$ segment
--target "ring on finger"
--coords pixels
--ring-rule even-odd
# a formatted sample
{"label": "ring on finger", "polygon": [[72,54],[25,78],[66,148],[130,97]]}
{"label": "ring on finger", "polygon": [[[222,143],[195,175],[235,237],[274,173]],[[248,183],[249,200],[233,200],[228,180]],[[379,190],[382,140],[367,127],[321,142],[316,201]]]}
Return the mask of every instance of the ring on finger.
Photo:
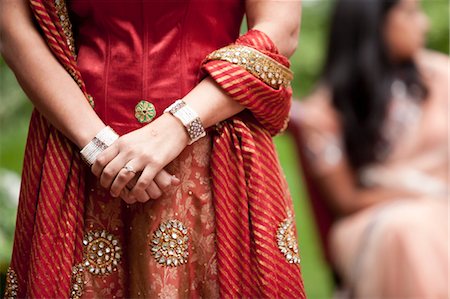
{"label": "ring on finger", "polygon": [[128,172],[132,172],[132,173],[136,174],[136,172],[132,166],[130,165],[126,165],[122,168],[124,169]]}

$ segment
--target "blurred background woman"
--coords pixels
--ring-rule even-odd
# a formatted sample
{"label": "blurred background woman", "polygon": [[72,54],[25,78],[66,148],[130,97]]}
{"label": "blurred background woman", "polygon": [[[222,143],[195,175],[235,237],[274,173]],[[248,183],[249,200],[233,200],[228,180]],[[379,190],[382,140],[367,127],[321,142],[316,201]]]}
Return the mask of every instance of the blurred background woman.
{"label": "blurred background woman", "polygon": [[332,19],[328,53],[321,82],[315,92],[304,102],[296,113],[301,120],[308,162],[318,186],[339,218],[332,230],[330,244],[334,264],[352,298],[447,298],[448,294],[448,148],[448,57],[422,49],[429,23],[416,0],[389,0],[367,1],[339,0]]}

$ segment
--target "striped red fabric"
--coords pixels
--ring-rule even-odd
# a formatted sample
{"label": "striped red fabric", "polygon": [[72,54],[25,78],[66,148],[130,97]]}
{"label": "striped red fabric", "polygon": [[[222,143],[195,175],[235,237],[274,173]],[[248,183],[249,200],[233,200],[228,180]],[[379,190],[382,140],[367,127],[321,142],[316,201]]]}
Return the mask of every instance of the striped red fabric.
{"label": "striped red fabric", "polygon": [[[25,153],[13,252],[11,264],[17,275],[19,286],[17,298],[67,298],[70,290],[72,266],[76,263],[81,261],[82,255],[84,184],[85,169],[75,146],[57,130],[46,121],[35,108],[32,114]],[[79,84],[81,89],[85,91],[75,60],[66,43],[66,38],[60,24],[54,1],[38,0],[31,0],[30,5],[39,26],[53,54]]]}
{"label": "striped red fabric", "polygon": [[[247,108],[243,113],[222,123],[217,130],[214,140],[212,156],[212,175],[216,219],[219,282],[221,298],[306,298],[299,265],[288,263],[277,246],[276,233],[279,223],[288,217],[288,211],[292,203],[271,137],[284,129],[288,119],[292,93],[290,88],[281,87],[276,90],[267,85],[239,66],[225,61],[215,60],[204,62],[203,69],[232,97]],[[288,67],[289,63],[286,57],[279,54],[276,47],[267,35],[257,30],[251,30],[236,41],[237,44],[253,47]]]}

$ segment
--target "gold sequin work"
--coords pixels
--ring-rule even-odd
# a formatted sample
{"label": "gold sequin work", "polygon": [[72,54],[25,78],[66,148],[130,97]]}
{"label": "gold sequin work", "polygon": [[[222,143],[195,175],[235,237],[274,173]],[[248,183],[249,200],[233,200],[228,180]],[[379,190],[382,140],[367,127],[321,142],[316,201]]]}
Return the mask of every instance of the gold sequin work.
{"label": "gold sequin work", "polygon": [[166,266],[178,266],[187,263],[188,254],[188,241],[189,243],[188,231],[185,225],[180,220],[169,220],[161,224],[153,233],[153,238],[150,245],[152,253],[159,264]]}
{"label": "gold sequin work", "polygon": [[70,296],[71,299],[80,299],[83,294],[84,287],[85,283],[83,275],[84,275],[84,268],[82,264],[77,264],[79,265],[74,266],[72,270],[72,284]]}
{"label": "gold sequin work", "polygon": [[277,239],[278,246],[281,252],[289,263],[293,263],[300,264],[300,259],[299,252],[294,230],[294,217],[290,216],[279,224],[276,237]]}
{"label": "gold sequin work", "polygon": [[104,231],[91,231],[86,234],[83,241],[84,249],[84,260],[83,265],[91,274],[98,275],[105,275],[110,273],[115,270],[121,258],[121,248],[118,241],[115,236],[103,230]]}
{"label": "gold sequin work", "polygon": [[9,267],[7,271],[6,278],[6,286],[4,296],[5,299],[12,299],[17,298],[18,288],[18,283],[17,276],[15,272],[12,268]]}
{"label": "gold sequin work", "polygon": [[66,39],[66,42],[73,56],[76,58],[76,55],[73,35],[72,30],[72,25],[69,19],[69,15],[67,9],[65,0],[54,0],[56,11],[60,21],[60,23]]}
{"label": "gold sequin work", "polygon": [[223,60],[241,66],[256,77],[277,90],[281,86],[288,87],[293,78],[293,74],[291,70],[268,56],[250,47],[239,45],[232,45],[216,50],[207,56],[207,60]]}

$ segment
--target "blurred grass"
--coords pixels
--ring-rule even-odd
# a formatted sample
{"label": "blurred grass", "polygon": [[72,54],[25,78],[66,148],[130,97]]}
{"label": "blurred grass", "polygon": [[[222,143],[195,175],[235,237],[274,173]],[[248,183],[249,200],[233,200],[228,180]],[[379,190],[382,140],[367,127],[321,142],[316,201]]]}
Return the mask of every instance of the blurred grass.
{"label": "blurred grass", "polygon": [[[290,135],[282,135],[275,138],[275,142],[282,166],[286,175],[294,202],[302,261],[301,264],[308,298],[319,299],[331,298],[333,287],[330,273],[327,266],[323,260],[314,221],[298,167],[296,151]],[[29,119],[32,107],[18,85],[13,75],[7,67],[2,59],[0,59],[0,170],[5,169],[20,175],[22,167],[24,150]],[[310,92],[319,75],[323,59],[326,42],[330,1],[320,0],[303,0],[302,26],[299,47],[291,59],[295,77],[293,84],[294,93],[295,97],[302,97]],[[429,34],[428,43],[429,47],[445,53],[449,53],[449,8],[447,0],[423,0],[422,5],[429,16],[432,29]],[[0,190],[0,272],[5,273],[11,253],[15,218],[15,204],[8,199],[4,190]],[[0,281],[0,295],[2,295],[3,280]]]}

